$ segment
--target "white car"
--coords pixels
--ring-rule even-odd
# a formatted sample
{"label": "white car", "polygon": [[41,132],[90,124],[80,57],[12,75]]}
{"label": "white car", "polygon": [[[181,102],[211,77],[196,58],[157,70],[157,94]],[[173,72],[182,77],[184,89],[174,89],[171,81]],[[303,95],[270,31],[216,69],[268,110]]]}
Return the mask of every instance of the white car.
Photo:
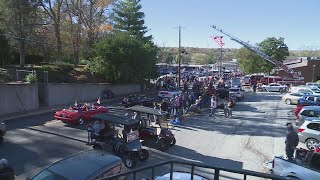
{"label": "white car", "polygon": [[169,98],[169,99],[173,97],[174,96],[182,94],[182,91],[179,89],[171,88],[170,90],[170,88],[166,90],[160,90],[158,94],[158,97],[161,98]]}
{"label": "white car", "polygon": [[235,87],[231,87],[233,88],[229,88],[229,95],[232,96],[230,95],[235,95],[235,97],[239,100],[243,100],[244,98],[244,90],[240,90],[242,89]]}
{"label": "white car", "polygon": [[281,92],[279,91],[283,90],[287,88],[287,86],[276,83],[271,83],[268,85],[262,85],[262,88],[267,91],[274,92]]}

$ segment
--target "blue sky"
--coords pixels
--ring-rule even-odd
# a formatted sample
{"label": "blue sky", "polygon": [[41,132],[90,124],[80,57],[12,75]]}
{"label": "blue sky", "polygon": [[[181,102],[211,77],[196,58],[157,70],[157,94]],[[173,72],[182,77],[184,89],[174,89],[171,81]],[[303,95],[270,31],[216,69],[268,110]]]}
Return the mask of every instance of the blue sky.
{"label": "blue sky", "polygon": [[[149,33],[153,35],[155,43],[162,47],[178,47],[178,26],[182,25],[182,46],[189,47],[218,48],[218,45],[208,37],[212,35],[221,35],[209,26],[214,25],[221,28],[225,31],[247,42],[253,43],[257,43],[268,37],[283,37],[290,50],[298,50],[307,49],[309,50],[320,49],[320,41],[319,37],[320,27],[320,0],[141,0],[142,10],[146,15],[145,20],[146,26],[150,29]],[[225,48],[238,48],[242,46],[224,36]]]}

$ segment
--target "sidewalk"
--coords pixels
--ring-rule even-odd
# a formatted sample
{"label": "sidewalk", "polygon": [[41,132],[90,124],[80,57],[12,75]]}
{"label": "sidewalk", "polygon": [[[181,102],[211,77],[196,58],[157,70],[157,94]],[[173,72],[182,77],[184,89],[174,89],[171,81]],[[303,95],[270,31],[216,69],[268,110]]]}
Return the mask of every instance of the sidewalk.
{"label": "sidewalk", "polygon": [[[0,116],[0,122],[3,121],[8,121],[14,119],[26,117],[30,116],[34,116],[48,113],[52,113],[57,110],[70,107],[70,104],[66,104],[64,105],[59,105],[52,107],[42,107],[38,109],[29,111],[19,112],[1,115]],[[123,95],[110,99],[101,99],[101,104],[102,104],[119,101],[117,102],[121,103],[122,98],[129,96],[127,95]],[[156,93],[156,91],[149,91],[151,92],[147,92],[135,93],[138,94],[151,95]]]}

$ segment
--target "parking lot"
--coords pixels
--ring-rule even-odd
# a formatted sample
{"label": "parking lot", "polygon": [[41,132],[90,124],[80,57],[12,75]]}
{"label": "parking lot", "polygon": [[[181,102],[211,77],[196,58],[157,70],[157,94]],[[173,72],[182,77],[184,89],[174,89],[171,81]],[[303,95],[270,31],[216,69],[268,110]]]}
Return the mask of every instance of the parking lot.
{"label": "parking lot", "polygon": [[[294,107],[281,102],[281,95],[278,93],[269,93],[268,92],[253,94],[246,93],[244,101],[238,102],[234,109],[232,118],[224,118],[221,109],[216,118],[208,117],[209,111],[204,111],[200,114],[192,116],[188,116],[182,124],[174,127],[172,132],[175,134],[177,141],[176,145],[164,153],[150,148],[151,154],[150,159],[145,163],[138,164],[138,167],[152,164],[173,158],[203,162],[211,165],[215,165],[232,168],[240,168],[263,172],[268,172],[263,168],[262,163],[273,158],[276,155],[284,155],[286,124],[289,120],[288,111]],[[56,120],[52,120],[53,114],[48,114],[13,120],[7,122],[8,130],[4,144],[0,150],[0,157],[6,157],[15,170],[18,179],[24,179],[33,175],[53,162],[91,147],[85,145],[87,138],[86,125],[78,126],[74,126],[66,125]]]}

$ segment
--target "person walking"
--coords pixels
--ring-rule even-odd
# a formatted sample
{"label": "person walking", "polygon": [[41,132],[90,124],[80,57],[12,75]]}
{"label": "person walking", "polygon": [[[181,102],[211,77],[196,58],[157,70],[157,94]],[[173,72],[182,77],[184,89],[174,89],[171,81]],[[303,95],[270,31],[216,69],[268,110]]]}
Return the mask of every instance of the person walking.
{"label": "person walking", "polygon": [[286,146],[285,149],[288,160],[290,161],[294,160],[292,159],[293,157],[294,151],[299,142],[298,134],[293,129],[293,125],[290,123],[285,124],[287,125],[286,139],[285,142]]}
{"label": "person walking", "polygon": [[253,94],[255,94],[256,93],[257,85],[258,84],[254,83],[252,89],[253,87]]}
{"label": "person walking", "polygon": [[214,96],[211,97],[210,109],[211,111],[209,116],[211,117],[212,115],[215,119],[215,113],[217,106],[216,97]]}

